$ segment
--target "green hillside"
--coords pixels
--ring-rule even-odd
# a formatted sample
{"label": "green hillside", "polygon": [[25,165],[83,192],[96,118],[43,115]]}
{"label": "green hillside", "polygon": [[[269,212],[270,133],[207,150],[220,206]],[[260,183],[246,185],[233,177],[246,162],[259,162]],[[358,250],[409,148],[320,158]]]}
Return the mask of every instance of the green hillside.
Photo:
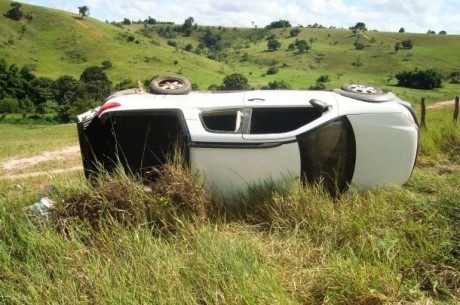
{"label": "green hillside", "polygon": [[[3,14],[10,9],[10,1],[0,0],[0,57],[19,66],[33,63],[37,75],[56,78],[62,75],[70,75],[78,78],[83,70],[92,65],[100,65],[103,60],[110,60],[114,66],[107,71],[107,75],[115,83],[124,79],[143,80],[162,74],[183,74],[203,90],[212,84],[220,84],[225,75],[237,72],[246,75],[252,88],[260,88],[275,80],[285,80],[295,89],[308,89],[320,75],[329,75],[331,81],[327,84],[327,88],[335,88],[346,82],[361,82],[377,84],[385,89],[394,91],[405,98],[416,102],[422,95],[430,100],[450,99],[460,91],[459,85],[454,85],[446,81],[443,89],[427,92],[394,87],[396,83],[395,74],[405,70],[433,68],[439,69],[447,78],[453,71],[460,71],[460,59],[459,55],[460,35],[443,35],[381,32],[371,31],[355,34],[351,30],[339,29],[301,28],[298,36],[291,37],[290,28],[267,30],[262,29],[211,27],[197,26],[188,38],[177,32],[173,38],[160,37],[157,30],[168,25],[161,24],[151,25],[135,24],[119,27],[88,17],[81,19],[79,15],[47,8],[23,4],[21,10],[32,18],[16,21],[6,18]],[[212,51],[208,48],[197,49],[207,29],[221,38],[224,46],[212,61]],[[312,48],[306,53],[299,54],[287,47],[297,39],[308,41]],[[273,34],[282,45],[277,51],[268,51],[266,38]],[[414,46],[411,50],[395,50],[395,43],[410,39]],[[270,66],[277,67],[279,72],[273,75],[265,75]],[[363,44],[364,50],[355,50],[355,43]],[[191,53],[184,50],[188,43],[193,47]],[[170,46],[171,42],[177,43],[177,47]]]}

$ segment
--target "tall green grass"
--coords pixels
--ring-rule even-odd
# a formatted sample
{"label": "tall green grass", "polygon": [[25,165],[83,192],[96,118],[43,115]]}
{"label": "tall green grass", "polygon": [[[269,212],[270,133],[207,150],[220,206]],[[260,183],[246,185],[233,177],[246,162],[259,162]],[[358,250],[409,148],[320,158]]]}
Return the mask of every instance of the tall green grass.
{"label": "tall green grass", "polygon": [[[84,304],[117,303],[199,304],[218,303],[241,304],[316,304],[457,303],[460,298],[460,237],[459,233],[460,209],[459,172],[441,176],[426,168],[417,170],[411,183],[407,187],[361,192],[352,189],[340,197],[331,198],[320,185],[305,186],[295,182],[287,189],[270,188],[254,189],[243,205],[232,210],[223,208],[213,200],[199,180],[177,161],[166,165],[159,173],[159,180],[147,188],[140,180],[127,174],[120,168],[112,174],[102,175],[91,183],[82,178],[78,181],[61,181],[49,196],[56,202],[46,222],[26,207],[39,198],[39,193],[25,190],[13,196],[0,196],[0,296],[5,304],[48,304],[53,303]],[[427,192],[420,186],[424,181],[445,185]]]}

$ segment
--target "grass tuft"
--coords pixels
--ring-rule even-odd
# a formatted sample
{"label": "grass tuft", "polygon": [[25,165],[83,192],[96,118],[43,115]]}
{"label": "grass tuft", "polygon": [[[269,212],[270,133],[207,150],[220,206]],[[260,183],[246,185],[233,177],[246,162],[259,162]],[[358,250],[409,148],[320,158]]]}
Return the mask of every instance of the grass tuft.
{"label": "grass tuft", "polygon": [[63,201],[55,205],[52,211],[52,218],[57,222],[62,224],[72,219],[88,222],[93,228],[100,228],[101,222],[116,222],[128,226],[145,226],[167,231],[176,230],[181,225],[183,217],[197,217],[201,219],[206,219],[211,208],[210,200],[201,182],[195,177],[179,162],[165,164],[158,172],[160,178],[149,187],[145,186],[140,179],[126,173],[120,164],[113,173],[102,173],[95,180],[93,184],[84,184],[78,189],[66,189],[58,195]]}

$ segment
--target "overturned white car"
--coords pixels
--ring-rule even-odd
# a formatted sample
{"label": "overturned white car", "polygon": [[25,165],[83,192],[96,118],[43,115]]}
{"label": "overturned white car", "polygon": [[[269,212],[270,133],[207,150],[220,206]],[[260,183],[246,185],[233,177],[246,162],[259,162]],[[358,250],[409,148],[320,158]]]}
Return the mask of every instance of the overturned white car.
{"label": "overturned white car", "polygon": [[350,184],[362,189],[378,186],[402,185],[410,178],[416,159],[418,144],[418,123],[410,104],[401,100],[391,93],[385,93],[373,86],[357,84],[346,84],[340,89],[329,91],[286,90],[280,91],[190,92],[190,83],[182,77],[162,77],[152,81],[150,85],[151,93],[135,89],[115,93],[108,97],[101,106],[77,116],[80,145],[85,173],[88,177],[102,167],[110,171],[117,161],[136,174],[144,175],[154,167],[161,166],[179,145],[185,155],[185,159],[193,170],[199,173],[207,186],[226,198],[244,190],[248,186],[270,180],[275,182],[298,177],[307,183],[322,180],[330,191],[334,193],[345,191]]}

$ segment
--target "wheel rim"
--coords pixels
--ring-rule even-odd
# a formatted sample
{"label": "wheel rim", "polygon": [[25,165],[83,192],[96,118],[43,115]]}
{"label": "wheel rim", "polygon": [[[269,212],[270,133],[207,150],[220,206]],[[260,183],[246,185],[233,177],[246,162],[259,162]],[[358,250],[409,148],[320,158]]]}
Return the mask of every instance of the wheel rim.
{"label": "wheel rim", "polygon": [[348,87],[349,90],[353,92],[360,93],[373,94],[377,94],[378,92],[378,91],[375,87],[367,85],[359,84],[350,84]]}
{"label": "wheel rim", "polygon": [[183,87],[184,84],[182,82],[175,80],[165,80],[159,83],[159,87],[162,89],[169,90],[175,90],[180,88]]}

